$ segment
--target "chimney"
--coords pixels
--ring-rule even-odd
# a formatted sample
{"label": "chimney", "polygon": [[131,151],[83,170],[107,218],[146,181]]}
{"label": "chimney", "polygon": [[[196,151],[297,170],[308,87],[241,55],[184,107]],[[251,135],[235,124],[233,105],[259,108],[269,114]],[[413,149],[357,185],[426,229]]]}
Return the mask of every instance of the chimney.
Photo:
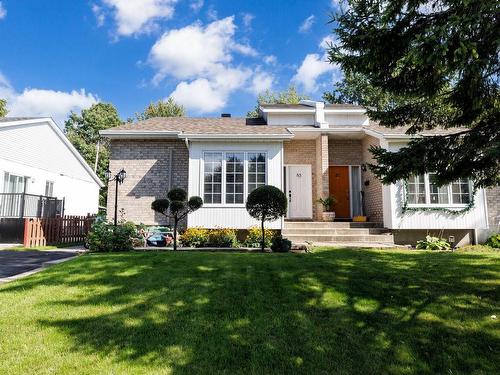
{"label": "chimney", "polygon": [[229,113],[222,113],[221,116],[221,118],[231,118],[231,114]]}

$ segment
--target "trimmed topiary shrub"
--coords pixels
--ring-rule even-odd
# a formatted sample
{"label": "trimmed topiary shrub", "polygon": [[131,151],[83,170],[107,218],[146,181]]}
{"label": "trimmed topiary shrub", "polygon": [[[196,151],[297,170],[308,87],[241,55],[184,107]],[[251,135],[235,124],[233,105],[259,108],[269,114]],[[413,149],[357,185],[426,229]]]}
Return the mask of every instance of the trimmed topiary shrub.
{"label": "trimmed topiary shrub", "polygon": [[173,249],[177,250],[177,235],[178,223],[190,213],[197,210],[203,206],[203,201],[201,197],[197,196],[190,197],[189,200],[186,191],[180,188],[173,188],[167,194],[167,199],[158,199],[152,202],[151,209],[165,216],[174,220],[174,238]]}
{"label": "trimmed topiary shrub", "polygon": [[197,227],[193,227],[185,230],[183,234],[180,235],[180,240],[183,246],[190,247],[202,247],[207,245],[209,241],[209,231],[206,229]]}
{"label": "trimmed topiary shrub", "polygon": [[276,187],[268,185],[264,185],[254,190],[249,194],[246,205],[247,212],[254,218],[257,219],[261,222],[261,250],[264,251],[265,247],[265,230],[264,225],[265,221],[273,221],[285,215],[287,210],[287,199],[285,194],[281,190]]}
{"label": "trimmed topiary shrub", "polygon": [[271,249],[274,252],[289,252],[291,249],[292,245],[291,241],[285,238],[284,239],[281,235],[273,238],[272,242]]}
{"label": "trimmed topiary shrub", "polygon": [[237,238],[235,229],[225,228],[214,229],[209,231],[209,237],[208,246],[219,247],[239,247],[239,244]]}
{"label": "trimmed topiary shrub", "polygon": [[[262,232],[261,228],[257,227],[251,227],[248,232],[248,234],[244,242],[245,247],[257,248],[261,246],[262,236]],[[274,236],[274,232],[269,229],[264,229],[265,246],[266,248],[270,247],[272,243]]]}
{"label": "trimmed topiary shrub", "polygon": [[493,248],[500,249],[500,233],[496,234],[495,234],[489,237],[486,243],[486,245],[491,247]]}

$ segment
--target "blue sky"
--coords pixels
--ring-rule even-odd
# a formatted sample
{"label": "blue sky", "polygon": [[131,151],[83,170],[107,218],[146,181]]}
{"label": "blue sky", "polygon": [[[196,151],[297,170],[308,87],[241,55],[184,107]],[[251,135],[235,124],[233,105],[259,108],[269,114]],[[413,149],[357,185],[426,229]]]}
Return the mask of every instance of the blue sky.
{"label": "blue sky", "polygon": [[320,98],[323,91],[331,87],[332,81],[340,76],[339,69],[325,62],[324,41],[332,38],[329,14],[337,8],[338,0],[299,1],[241,0],[225,1],[191,0],[0,0],[0,36],[1,44],[0,73],[0,97],[7,98],[10,115],[52,116],[61,124],[71,110],[78,111],[99,100],[115,104],[123,120],[142,109],[150,102],[172,96],[185,107],[190,116],[217,116],[223,111],[242,116],[254,106],[257,93],[265,89],[280,90],[292,83],[313,98]]}

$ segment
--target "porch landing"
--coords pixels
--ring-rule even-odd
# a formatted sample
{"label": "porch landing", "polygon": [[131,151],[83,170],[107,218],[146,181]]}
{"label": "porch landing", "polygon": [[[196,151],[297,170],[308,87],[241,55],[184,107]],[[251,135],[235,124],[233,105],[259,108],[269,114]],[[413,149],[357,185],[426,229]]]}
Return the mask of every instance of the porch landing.
{"label": "porch landing", "polygon": [[308,242],[315,245],[326,244],[333,244],[337,245],[346,244],[357,245],[369,244],[379,246],[394,246],[394,240],[393,236],[388,229],[384,228],[382,224],[371,222],[310,222],[285,221],[282,235],[287,238],[295,244]]}

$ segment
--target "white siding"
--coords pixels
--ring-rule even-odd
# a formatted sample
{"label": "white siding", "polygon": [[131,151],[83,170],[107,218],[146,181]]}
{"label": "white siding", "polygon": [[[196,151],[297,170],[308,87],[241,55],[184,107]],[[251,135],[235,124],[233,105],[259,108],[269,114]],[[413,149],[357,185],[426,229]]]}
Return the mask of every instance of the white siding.
{"label": "white siding", "polygon": [[72,215],[84,215],[88,213],[97,213],[98,208],[99,186],[73,154],[48,124],[36,124],[11,127],[0,129],[0,191],[3,191],[5,172],[23,176],[27,176],[31,178],[27,188],[27,193],[44,195],[46,181],[54,181],[53,195],[60,199],[65,198],[65,214]]}
{"label": "white siding", "polygon": [[[218,142],[191,142],[189,150],[189,196],[197,195],[201,195],[202,187],[202,183],[201,172],[203,160],[203,151],[257,151],[266,152],[267,156],[267,184],[275,186],[282,189],[282,172],[283,168],[282,149],[282,142],[240,142],[230,142],[232,143]],[[256,220],[250,217],[245,209],[244,205],[234,206],[229,206],[220,205],[216,206],[205,206],[188,216],[188,227],[197,227],[214,228],[219,227],[241,229],[245,229],[259,224]],[[282,221],[278,220],[271,223],[266,223],[266,228],[277,229],[281,229]]]}
{"label": "white siding", "polygon": [[270,114],[270,112],[267,116],[267,124],[271,126],[284,126],[307,125],[315,125],[315,113],[303,114],[283,114],[279,113],[275,114],[276,113]]}
{"label": "white siding", "polygon": [[325,113],[325,120],[329,125],[334,126],[358,126],[367,125],[369,120],[367,116],[363,114],[340,114]]}
{"label": "white siding", "polygon": [[[384,224],[387,228],[394,229],[432,229],[436,230],[445,229],[482,229],[487,228],[487,215],[485,201],[485,190],[478,190],[474,198],[474,207],[469,211],[463,214],[455,215],[441,211],[408,211],[403,214],[402,210],[404,199],[404,187],[402,183],[384,187]],[[389,149],[395,151],[404,146],[406,143],[389,143]],[[387,200],[388,196],[391,199]]]}

